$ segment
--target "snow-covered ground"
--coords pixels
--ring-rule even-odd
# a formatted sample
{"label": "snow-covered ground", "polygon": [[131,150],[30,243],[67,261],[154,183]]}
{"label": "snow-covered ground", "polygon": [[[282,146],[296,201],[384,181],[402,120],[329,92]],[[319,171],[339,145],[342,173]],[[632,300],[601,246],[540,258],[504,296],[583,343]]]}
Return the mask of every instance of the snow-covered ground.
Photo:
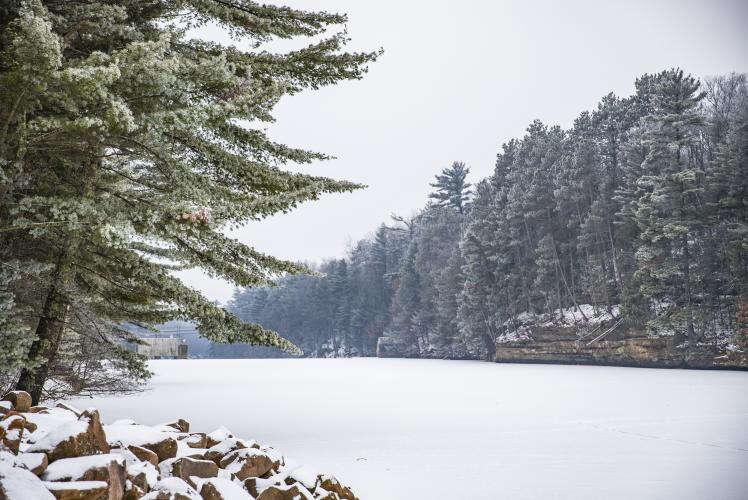
{"label": "snow-covered ground", "polygon": [[266,360],[202,360],[154,361],[151,366],[156,373],[151,390],[134,396],[72,401],[78,407],[98,406],[106,422],[126,417],[151,425],[183,416],[195,431],[210,431],[224,424],[236,434],[272,445],[292,458],[337,476],[364,500],[559,499],[745,500],[748,496],[748,372],[667,370],[628,368],[500,364],[453,361],[379,359],[274,359]]}

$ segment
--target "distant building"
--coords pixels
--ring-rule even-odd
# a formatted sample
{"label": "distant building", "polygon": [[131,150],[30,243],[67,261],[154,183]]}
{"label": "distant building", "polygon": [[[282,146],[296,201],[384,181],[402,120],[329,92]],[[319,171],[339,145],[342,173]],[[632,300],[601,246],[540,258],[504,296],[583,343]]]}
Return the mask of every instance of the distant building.
{"label": "distant building", "polygon": [[187,343],[183,339],[168,337],[146,337],[141,339],[145,344],[132,346],[134,351],[150,359],[187,359],[188,349]]}

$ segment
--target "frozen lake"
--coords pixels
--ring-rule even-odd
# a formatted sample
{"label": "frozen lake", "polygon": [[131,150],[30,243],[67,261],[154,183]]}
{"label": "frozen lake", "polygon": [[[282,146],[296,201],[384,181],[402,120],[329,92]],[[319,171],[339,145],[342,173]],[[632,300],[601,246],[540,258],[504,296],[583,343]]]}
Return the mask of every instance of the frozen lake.
{"label": "frozen lake", "polygon": [[73,401],[73,405],[99,407],[106,422],[128,417],[150,425],[183,416],[196,431],[209,431],[223,424],[237,435],[267,443],[293,459],[337,476],[364,500],[559,499],[745,500],[748,496],[748,372],[668,370],[603,367],[501,364],[463,361],[368,359],[183,360],[153,362],[152,390],[133,396]]}

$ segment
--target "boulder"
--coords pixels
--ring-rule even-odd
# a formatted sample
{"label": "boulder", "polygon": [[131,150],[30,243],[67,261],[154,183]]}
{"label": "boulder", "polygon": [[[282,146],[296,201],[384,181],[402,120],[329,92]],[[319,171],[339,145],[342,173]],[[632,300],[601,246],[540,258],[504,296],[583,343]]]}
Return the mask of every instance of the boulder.
{"label": "boulder", "polygon": [[178,419],[178,420],[170,422],[162,425],[173,428],[182,433],[188,433],[190,426],[189,422],[183,419]]}
{"label": "boulder", "polygon": [[42,481],[31,472],[22,467],[15,467],[9,462],[0,460],[0,499],[5,500],[54,500],[55,497],[49,492]]}
{"label": "boulder", "polygon": [[142,447],[152,451],[157,455],[159,462],[176,456],[178,446],[176,440],[172,438],[167,437],[154,443],[145,443],[141,445]]}
{"label": "boulder", "polygon": [[183,457],[174,460],[171,464],[171,476],[181,478],[194,487],[196,484],[191,479],[191,477],[204,478],[213,478],[217,477],[219,469],[217,465],[213,462],[208,460],[197,460],[187,457]]}
{"label": "boulder", "polygon": [[61,500],[108,500],[109,496],[109,487],[105,481],[72,481],[70,482],[47,482],[43,483],[56,499]]}
{"label": "boulder", "polygon": [[0,439],[2,445],[14,454],[18,453],[23,434],[24,433],[26,420],[20,415],[14,414],[12,415],[6,415],[0,423]]}
{"label": "boulder", "polygon": [[143,489],[140,486],[132,482],[127,484],[127,488],[124,495],[123,500],[138,500],[145,496],[148,491]]}
{"label": "boulder", "polygon": [[230,453],[223,458],[220,462],[221,467],[226,470],[235,474],[238,479],[242,481],[250,477],[260,477],[272,470],[273,466],[273,460],[267,455],[261,451],[253,448],[245,448]]}
{"label": "boulder", "polygon": [[157,467],[159,462],[159,458],[157,454],[153,451],[149,449],[139,446],[134,445],[130,445],[126,447],[138,459],[142,461],[150,463],[156,467]]}
{"label": "boulder", "polygon": [[215,478],[202,481],[200,489],[200,494],[203,500],[254,500],[254,498],[242,488],[228,479]]}
{"label": "boulder", "polygon": [[49,411],[49,407],[41,405],[36,405],[38,406],[31,406],[28,411],[30,413],[42,413],[47,412]]}
{"label": "boulder", "polygon": [[82,411],[63,402],[59,402],[54,406],[57,408],[61,408],[70,411],[76,415],[78,417],[80,417],[83,412]]}
{"label": "boulder", "polygon": [[228,454],[234,451],[251,447],[258,447],[256,443],[253,441],[248,442],[237,438],[229,438],[218,443],[211,447],[205,452],[204,456],[206,459],[214,461],[216,464],[220,464],[221,459]]}
{"label": "boulder", "polygon": [[32,399],[29,393],[22,391],[11,391],[6,394],[3,398],[3,400],[8,401],[13,405],[13,409],[19,412],[28,412],[32,404]]}
{"label": "boulder", "polygon": [[210,448],[227,439],[235,437],[232,432],[225,427],[222,426],[207,435],[207,447]]}
{"label": "boulder", "polygon": [[94,455],[60,459],[51,463],[42,475],[42,479],[46,481],[104,481],[108,486],[108,500],[121,500],[124,495],[126,478],[124,457],[118,454],[110,453],[111,454]]}
{"label": "boulder", "polygon": [[257,496],[256,500],[296,500],[306,498],[312,498],[312,495],[301,484],[295,484],[293,485],[285,485],[271,486],[265,489]]}
{"label": "boulder", "polygon": [[42,453],[19,453],[15,460],[15,462],[28,470],[38,476],[44,472],[48,466],[48,460],[46,454]]}
{"label": "boulder", "polygon": [[100,421],[99,413],[95,410],[85,410],[77,420],[67,421],[53,428],[25,451],[34,452],[42,452],[47,454],[49,462],[53,462],[59,459],[92,455],[99,453],[109,453],[110,449]]}
{"label": "boulder", "polygon": [[159,474],[157,468],[148,462],[128,462],[126,469],[127,478],[130,483],[137,486],[141,490],[145,492],[149,491],[159,480]]}
{"label": "boulder", "polygon": [[170,477],[162,479],[155,484],[152,490],[140,500],[201,500],[199,493],[182,479],[174,477]]}
{"label": "boulder", "polygon": [[317,486],[329,492],[333,492],[338,495],[339,498],[345,500],[357,500],[354,494],[349,488],[342,485],[335,477],[328,475],[320,475],[317,479]]}
{"label": "boulder", "polygon": [[0,400],[0,415],[2,415],[8,413],[8,412],[13,410],[13,404],[9,401],[2,400],[1,402]]}
{"label": "boulder", "polygon": [[207,437],[205,433],[192,433],[179,438],[178,439],[184,442],[188,447],[197,449],[201,449],[206,448],[207,444]]}

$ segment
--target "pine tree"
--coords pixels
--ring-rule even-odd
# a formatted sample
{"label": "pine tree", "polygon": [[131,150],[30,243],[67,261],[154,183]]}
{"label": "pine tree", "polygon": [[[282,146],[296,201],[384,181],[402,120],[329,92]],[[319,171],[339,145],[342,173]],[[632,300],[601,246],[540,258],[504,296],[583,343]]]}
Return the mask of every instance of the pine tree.
{"label": "pine tree", "polygon": [[[279,55],[257,49],[271,39],[323,35],[329,27],[345,22],[344,16],[259,5],[247,0],[228,3],[197,0],[159,3],[145,9],[140,1],[70,3],[25,0],[4,5],[0,22],[1,56],[0,133],[0,229],[9,236],[0,243],[1,262],[16,260],[25,273],[23,282],[5,281],[15,295],[21,286],[36,287],[41,293],[27,304],[38,318],[26,325],[36,338],[26,357],[30,362],[16,385],[39,400],[45,380],[54,374],[60,342],[68,329],[87,337],[97,336],[116,353],[119,324],[126,320],[147,325],[178,318],[195,320],[201,333],[211,340],[276,346],[297,353],[297,348],[269,330],[243,322],[184,285],[170,273],[174,269],[198,267],[241,286],[265,284],[280,274],[304,271],[304,266],[272,258],[223,235],[223,230],[289,210],[324,193],[358,189],[357,184],[286,172],[279,167],[287,163],[307,163],[327,156],[274,143],[261,129],[238,123],[261,124],[272,120],[272,109],[281,96],[361,77],[375,53],[344,53],[345,32],[332,34],[303,49]],[[251,44],[248,50],[187,38],[185,27],[214,23]]]}
{"label": "pine tree", "polygon": [[704,203],[703,173],[692,148],[698,139],[697,128],[703,124],[703,119],[697,110],[703,95],[698,81],[678,69],[669,71],[659,82],[653,98],[654,112],[648,119],[642,138],[648,151],[641,167],[641,175],[636,181],[640,188],[634,202],[634,216],[639,227],[640,244],[636,252],[638,278],[642,295],[652,300],[655,305],[671,303],[675,306],[657,317],[651,324],[657,330],[671,330],[691,341],[697,340],[695,323],[698,308],[696,288],[701,279],[698,263],[699,241],[704,225],[702,211]]}
{"label": "pine tree", "polygon": [[428,194],[430,198],[436,200],[436,204],[442,206],[450,206],[456,209],[462,214],[465,210],[466,206],[471,194],[471,184],[466,182],[466,178],[470,171],[463,162],[455,161],[450,167],[442,170],[441,174],[436,176],[436,181],[429,186],[436,188],[435,192]]}

